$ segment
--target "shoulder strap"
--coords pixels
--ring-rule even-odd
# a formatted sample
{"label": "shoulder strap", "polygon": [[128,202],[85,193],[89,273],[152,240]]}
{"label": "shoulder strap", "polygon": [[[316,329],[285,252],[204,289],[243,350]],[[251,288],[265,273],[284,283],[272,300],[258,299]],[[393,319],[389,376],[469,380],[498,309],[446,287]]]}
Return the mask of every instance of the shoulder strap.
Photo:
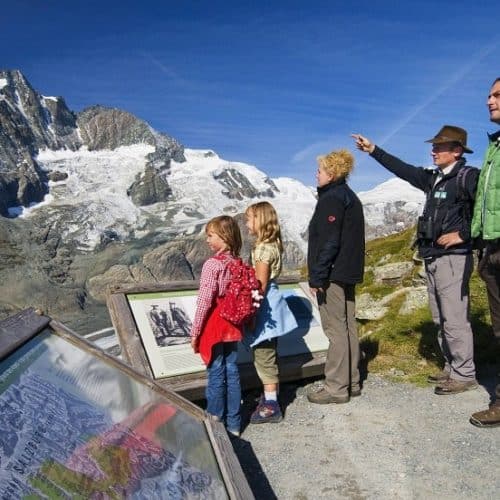
{"label": "shoulder strap", "polygon": [[467,194],[466,187],[466,180],[467,176],[471,170],[471,168],[466,166],[462,166],[459,170],[456,177],[457,193],[457,200],[465,202],[469,200]]}
{"label": "shoulder strap", "polygon": [[229,260],[229,261],[237,259],[237,258],[231,255],[223,254],[217,254],[212,257],[218,260],[223,261]]}

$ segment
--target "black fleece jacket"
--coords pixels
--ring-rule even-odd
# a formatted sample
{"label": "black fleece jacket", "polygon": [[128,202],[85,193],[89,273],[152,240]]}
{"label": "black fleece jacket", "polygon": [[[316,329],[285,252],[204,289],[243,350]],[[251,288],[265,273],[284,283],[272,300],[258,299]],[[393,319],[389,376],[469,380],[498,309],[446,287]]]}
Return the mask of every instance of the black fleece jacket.
{"label": "black fleece jacket", "polygon": [[[387,169],[400,178],[426,193],[426,200],[423,213],[423,218],[432,220],[432,239],[418,239],[419,254],[423,258],[430,258],[445,254],[460,253],[471,253],[472,245],[470,235],[470,228],[475,194],[480,171],[476,168],[466,166],[464,158],[459,159],[451,171],[436,182],[439,170],[416,167],[406,163],[376,146],[371,156]],[[447,249],[437,244],[437,240],[441,235],[458,231],[464,243]],[[468,169],[459,176],[459,172],[464,169]]]}
{"label": "black fleece jacket", "polygon": [[318,189],[318,201],[309,226],[308,257],[309,285],[314,288],[325,288],[329,282],[337,282],[345,284],[354,284],[363,281],[365,247],[364,226],[364,219],[362,205],[355,193],[349,188],[344,179],[338,179]]}

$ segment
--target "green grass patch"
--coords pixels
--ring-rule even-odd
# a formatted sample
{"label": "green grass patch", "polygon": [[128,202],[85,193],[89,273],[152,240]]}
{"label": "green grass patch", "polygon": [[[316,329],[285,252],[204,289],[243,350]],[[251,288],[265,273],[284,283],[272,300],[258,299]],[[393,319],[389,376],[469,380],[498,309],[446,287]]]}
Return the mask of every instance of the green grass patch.
{"label": "green grass patch", "polygon": [[[441,369],[443,362],[437,340],[437,327],[433,324],[428,305],[403,316],[399,312],[405,296],[401,295],[390,302],[387,314],[381,320],[363,320],[358,323],[362,349],[365,354],[364,369],[369,372],[381,374],[390,378],[410,382],[419,385],[427,385],[426,376]],[[479,373],[495,363],[500,356],[500,349],[494,346],[491,330],[488,304],[485,286],[475,270],[470,283],[471,311],[471,322],[474,335],[475,361]],[[410,249],[415,232],[413,227],[401,233],[367,242],[366,266],[373,266],[396,262],[413,261],[414,250]],[[421,280],[418,276],[418,266],[401,285],[392,286],[375,282],[372,271],[368,269],[363,283],[357,287],[357,294],[369,293],[377,300],[405,286],[409,286]]]}

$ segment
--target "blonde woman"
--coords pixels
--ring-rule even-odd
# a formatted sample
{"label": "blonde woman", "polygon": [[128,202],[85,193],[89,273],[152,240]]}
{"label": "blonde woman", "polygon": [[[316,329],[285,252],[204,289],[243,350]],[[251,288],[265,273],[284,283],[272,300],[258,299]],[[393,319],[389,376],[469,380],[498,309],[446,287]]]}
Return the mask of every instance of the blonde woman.
{"label": "blonde woman", "polygon": [[281,272],[283,247],[280,227],[277,214],[273,206],[268,202],[264,201],[249,206],[245,212],[246,220],[246,226],[250,234],[256,237],[255,245],[252,250],[252,264],[255,269],[257,278],[260,282],[264,293],[264,299],[259,309],[254,328],[250,328],[245,332],[244,343],[252,347],[256,371],[263,385],[263,394],[256,409],[252,414],[250,420],[251,424],[264,423],[276,423],[282,421],[282,413],[278,401],[278,391],[279,377],[277,347],[277,337],[281,336],[292,331],[298,326],[296,320],[288,306],[286,301],[279,291],[276,279]]}
{"label": "blonde woman", "polygon": [[353,168],[353,155],[347,150],[338,150],[318,158],[317,183],[318,201],[309,226],[308,256],[309,286],[312,294],[317,298],[323,329],[329,340],[329,347],[325,364],[325,377],[324,386],[318,391],[312,391],[307,395],[310,402],[319,404],[346,403],[354,396],[359,396],[361,392],[358,365],[360,351],[355,316],[355,284],[363,280],[365,243],[364,236],[364,219],[362,205],[355,193],[351,190],[346,181]]}

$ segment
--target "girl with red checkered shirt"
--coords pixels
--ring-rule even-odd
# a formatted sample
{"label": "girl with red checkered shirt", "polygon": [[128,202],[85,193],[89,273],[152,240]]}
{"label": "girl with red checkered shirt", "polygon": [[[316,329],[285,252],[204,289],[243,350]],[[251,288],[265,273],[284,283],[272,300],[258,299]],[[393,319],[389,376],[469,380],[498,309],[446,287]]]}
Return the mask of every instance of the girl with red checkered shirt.
{"label": "girl with red checkered shirt", "polygon": [[204,264],[202,269],[195,316],[191,333],[191,344],[195,353],[199,353],[207,367],[207,386],[206,390],[207,412],[225,423],[229,433],[236,436],[240,435],[241,420],[240,411],[241,391],[237,359],[237,346],[242,337],[242,330],[219,315],[220,297],[224,295],[231,278],[227,264],[240,255],[242,243],[240,230],[235,220],[229,216],[219,216],[210,220],[205,227],[207,244],[214,253]]}

